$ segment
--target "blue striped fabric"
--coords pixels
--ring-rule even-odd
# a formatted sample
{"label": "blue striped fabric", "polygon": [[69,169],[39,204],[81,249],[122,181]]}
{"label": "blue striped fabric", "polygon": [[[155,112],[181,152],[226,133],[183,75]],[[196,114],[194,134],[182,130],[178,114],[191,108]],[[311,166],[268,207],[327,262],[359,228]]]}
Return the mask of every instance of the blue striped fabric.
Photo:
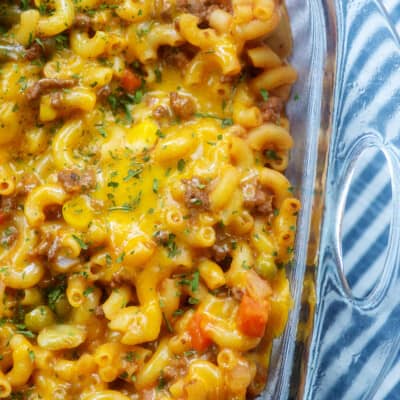
{"label": "blue striped fabric", "polygon": [[323,227],[318,275],[318,304],[311,348],[305,398],[316,400],[400,399],[400,157],[400,0],[371,0],[357,1],[337,0],[339,34],[338,65],[333,122],[333,139],[328,170],[326,208]]}

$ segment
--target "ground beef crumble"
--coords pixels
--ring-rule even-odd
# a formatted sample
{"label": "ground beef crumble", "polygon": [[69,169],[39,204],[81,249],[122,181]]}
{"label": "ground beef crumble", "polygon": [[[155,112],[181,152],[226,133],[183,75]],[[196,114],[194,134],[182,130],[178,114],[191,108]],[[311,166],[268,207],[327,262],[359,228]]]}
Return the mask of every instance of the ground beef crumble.
{"label": "ground beef crumble", "polygon": [[67,169],[63,170],[58,173],[58,182],[62,185],[66,192],[71,193],[75,193],[90,189],[94,187],[96,183],[95,171],[92,169],[84,170],[75,169]]}
{"label": "ground beef crumble", "polygon": [[191,179],[183,179],[182,181],[185,187],[184,197],[185,205],[190,209],[204,210],[208,210],[210,206],[209,198],[208,193],[208,186],[204,183],[198,177],[194,177]]}

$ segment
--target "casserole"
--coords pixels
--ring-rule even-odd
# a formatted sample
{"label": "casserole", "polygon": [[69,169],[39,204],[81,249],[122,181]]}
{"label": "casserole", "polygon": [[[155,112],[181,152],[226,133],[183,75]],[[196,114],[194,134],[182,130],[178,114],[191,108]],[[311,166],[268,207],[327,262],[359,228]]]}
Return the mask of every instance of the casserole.
{"label": "casserole", "polygon": [[275,0],[234,1],[211,6],[206,2],[100,2],[96,0],[56,0],[1,4],[4,31],[0,122],[1,160],[0,177],[2,244],[0,251],[1,343],[0,397],[107,399],[149,398],[158,399],[242,399],[259,394],[264,385],[272,339],[283,332],[292,302],[285,267],[293,257],[297,217],[301,206],[295,189],[284,175],[293,143],[284,107],[298,72],[285,61],[291,50],[289,23],[284,6]]}

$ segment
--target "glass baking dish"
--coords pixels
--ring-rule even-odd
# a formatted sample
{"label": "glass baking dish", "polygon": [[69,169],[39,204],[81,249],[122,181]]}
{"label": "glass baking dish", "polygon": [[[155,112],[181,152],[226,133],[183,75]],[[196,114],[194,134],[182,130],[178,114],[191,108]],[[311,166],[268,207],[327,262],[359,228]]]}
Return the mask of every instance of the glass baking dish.
{"label": "glass baking dish", "polygon": [[292,99],[287,106],[291,124],[291,130],[295,143],[287,173],[302,201],[302,209],[298,224],[297,242],[295,262],[288,269],[294,305],[284,334],[274,342],[269,371],[268,384],[260,399],[285,399],[295,397],[301,393],[306,370],[304,362],[307,358],[308,343],[312,328],[315,292],[314,287],[315,277],[314,273],[318,247],[321,210],[321,196],[323,192],[327,149],[329,141],[329,120],[335,59],[335,14],[330,2],[311,0],[287,0],[286,4],[290,18],[294,42],[293,53],[290,60],[299,73],[299,78],[292,92]]}
{"label": "glass baking dish", "polygon": [[294,303],[284,335],[274,342],[267,387],[260,399],[398,399],[400,391],[398,372],[400,368],[400,337],[398,333],[400,305],[398,294],[400,290],[400,246],[400,215],[398,211],[400,204],[400,43],[399,31],[396,22],[400,24],[400,6],[398,0],[365,0],[361,1],[333,0],[287,0],[294,40],[294,50],[290,61],[300,74],[288,107],[295,147],[292,153],[288,176],[297,189],[303,205],[299,221],[295,262],[288,270]]}

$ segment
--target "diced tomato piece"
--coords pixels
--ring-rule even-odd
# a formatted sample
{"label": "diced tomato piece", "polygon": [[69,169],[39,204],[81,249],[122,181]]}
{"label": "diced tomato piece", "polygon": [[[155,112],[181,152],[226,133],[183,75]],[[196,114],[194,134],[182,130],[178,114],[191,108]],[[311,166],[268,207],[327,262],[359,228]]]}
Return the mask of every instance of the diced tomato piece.
{"label": "diced tomato piece", "polygon": [[269,310],[268,312],[268,303],[264,302],[259,302],[255,300],[246,294],[242,298],[239,308],[237,316],[237,323],[240,330],[246,335],[252,337],[263,337],[268,319]]}
{"label": "diced tomato piece", "polygon": [[129,69],[125,69],[122,76],[121,81],[121,85],[124,90],[128,92],[132,92],[139,88],[141,85],[141,79],[133,72]]}
{"label": "diced tomato piece", "polygon": [[0,224],[2,224],[8,220],[9,218],[9,214],[8,214],[4,212],[0,211]]}
{"label": "diced tomato piece", "polygon": [[191,337],[192,347],[197,351],[202,352],[206,350],[212,343],[212,341],[203,330],[201,325],[202,323],[202,317],[199,313],[195,313],[188,325],[188,330]]}

